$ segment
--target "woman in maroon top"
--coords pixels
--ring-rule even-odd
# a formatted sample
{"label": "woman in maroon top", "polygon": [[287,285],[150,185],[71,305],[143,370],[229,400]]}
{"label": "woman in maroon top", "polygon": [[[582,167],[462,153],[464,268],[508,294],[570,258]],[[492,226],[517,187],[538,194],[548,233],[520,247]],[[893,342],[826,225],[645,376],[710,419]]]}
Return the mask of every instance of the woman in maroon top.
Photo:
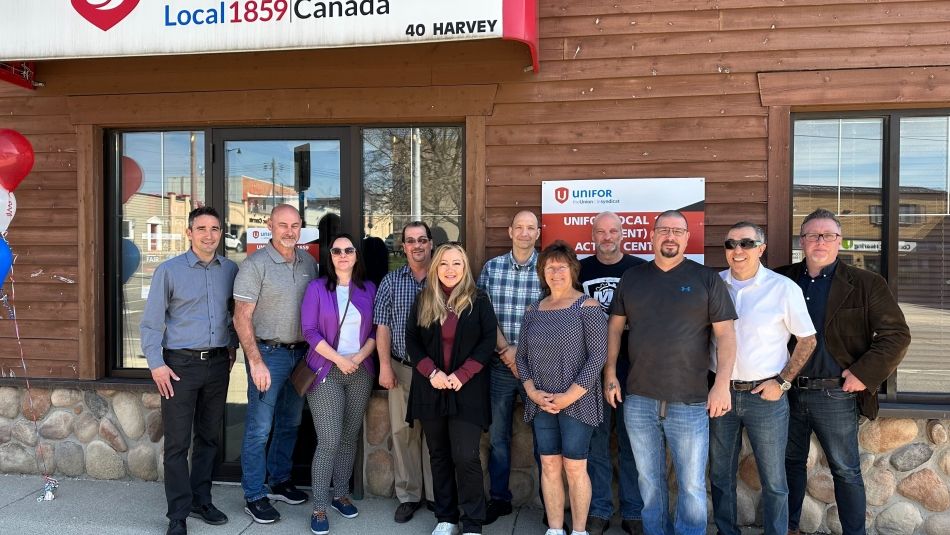
{"label": "woman in maroon top", "polygon": [[481,533],[486,507],[479,448],[481,434],[490,425],[489,377],[485,370],[494,350],[497,322],[489,298],[475,286],[464,249],[459,245],[450,242],[437,248],[428,272],[426,285],[417,296],[407,321],[406,336],[407,353],[415,370],[412,377],[406,420],[411,425],[415,419],[420,419],[429,448],[437,524],[432,535],[456,535],[460,520],[463,533]]}

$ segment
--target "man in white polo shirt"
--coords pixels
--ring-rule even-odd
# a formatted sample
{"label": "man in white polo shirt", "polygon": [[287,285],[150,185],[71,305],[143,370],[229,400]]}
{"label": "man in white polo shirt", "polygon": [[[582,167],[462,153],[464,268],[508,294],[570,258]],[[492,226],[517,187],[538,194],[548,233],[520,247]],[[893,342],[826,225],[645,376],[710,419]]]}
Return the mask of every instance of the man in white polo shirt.
{"label": "man in white polo shirt", "polygon": [[[764,535],[785,535],[788,527],[788,490],[785,468],[785,450],[788,432],[789,408],[785,393],[816,347],[815,332],[802,292],[793,281],[775,273],[762,265],[760,259],[766,248],[764,232],[757,224],[743,221],[731,226],[725,241],[725,256],[730,268],[719,273],[727,286],[738,316],[735,325],[737,346],[736,359],[731,378],[732,411],[710,421],[710,479],[715,522],[720,535],[738,535],[736,482],[743,427],[747,431],[762,483]],[[789,356],[788,341],[794,334],[798,341],[793,354]],[[716,371],[716,350],[712,354],[712,372]]]}

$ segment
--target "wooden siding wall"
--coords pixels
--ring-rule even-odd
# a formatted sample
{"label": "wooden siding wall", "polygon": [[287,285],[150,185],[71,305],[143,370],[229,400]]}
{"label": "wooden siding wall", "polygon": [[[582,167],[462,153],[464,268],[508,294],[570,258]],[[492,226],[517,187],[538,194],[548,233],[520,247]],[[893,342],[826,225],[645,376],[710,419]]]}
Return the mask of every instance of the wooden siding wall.
{"label": "wooden siding wall", "polygon": [[[41,62],[38,76],[47,86],[33,93],[0,84],[0,126],[25,133],[38,151],[35,169],[17,190],[18,210],[8,237],[17,258],[14,271],[19,330],[31,377],[101,377],[103,364],[102,225],[101,182],[101,128],[119,127],[395,123],[409,121],[466,123],[468,139],[468,223],[477,264],[509,248],[506,228],[512,215],[523,208],[539,211],[541,180],[695,176],[707,177],[706,253],[710,264],[724,264],[719,244],[727,226],[741,218],[772,225],[773,248],[783,248],[788,235],[788,117],[799,103],[814,107],[827,100],[819,77],[814,87],[795,85],[796,100],[782,99],[781,77],[763,78],[763,73],[851,70],[854,75],[846,90],[858,95],[882,81],[878,76],[861,77],[862,69],[950,65],[950,1],[780,0],[540,0],[541,73],[525,72],[530,61],[522,44],[494,41],[334,50]],[[0,320],[0,375],[22,374],[13,321]],[[902,103],[900,91],[854,101],[863,108]],[[947,106],[942,93],[920,91],[913,106],[928,101]],[[770,88],[774,104],[762,104],[762,80],[778,82]],[[839,90],[831,104],[847,108]]]}

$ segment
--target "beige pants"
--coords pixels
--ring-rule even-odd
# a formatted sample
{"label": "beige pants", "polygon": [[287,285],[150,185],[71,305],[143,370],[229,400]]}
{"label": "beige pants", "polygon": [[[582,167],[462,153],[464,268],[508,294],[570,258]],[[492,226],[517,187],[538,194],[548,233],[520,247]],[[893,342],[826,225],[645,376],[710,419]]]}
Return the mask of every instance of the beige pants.
{"label": "beige pants", "polygon": [[405,421],[410,387],[413,370],[395,360],[390,361],[399,385],[390,391],[388,398],[393,443],[392,450],[394,458],[395,486],[396,496],[400,503],[421,501],[424,489],[426,500],[433,500],[432,487],[432,478],[429,453],[423,434],[421,425],[417,420],[413,428]]}

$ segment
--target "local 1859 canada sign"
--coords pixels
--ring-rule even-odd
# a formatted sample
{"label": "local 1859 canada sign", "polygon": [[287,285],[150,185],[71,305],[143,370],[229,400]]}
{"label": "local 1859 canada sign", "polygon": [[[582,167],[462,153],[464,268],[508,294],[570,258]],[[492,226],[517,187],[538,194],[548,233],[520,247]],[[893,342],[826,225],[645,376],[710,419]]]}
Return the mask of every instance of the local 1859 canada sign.
{"label": "local 1859 canada sign", "polygon": [[0,61],[177,54],[365,46],[434,41],[502,38],[525,42],[531,50],[533,66],[537,70],[537,0],[31,0],[3,3],[0,12]]}

